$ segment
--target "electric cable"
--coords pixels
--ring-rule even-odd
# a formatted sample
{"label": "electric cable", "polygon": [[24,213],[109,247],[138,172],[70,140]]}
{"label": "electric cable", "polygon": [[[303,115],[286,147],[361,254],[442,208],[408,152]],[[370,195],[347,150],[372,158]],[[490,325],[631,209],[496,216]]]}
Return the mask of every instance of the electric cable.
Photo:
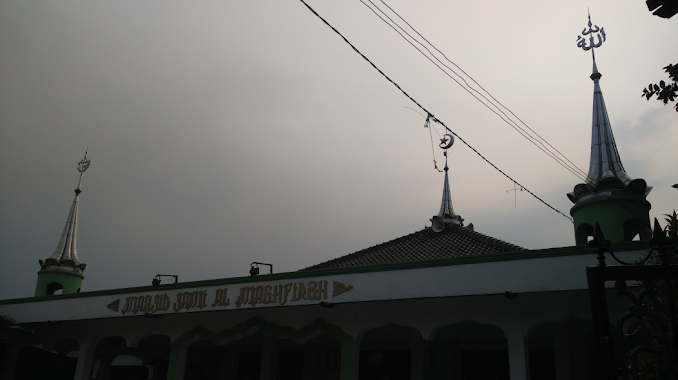
{"label": "electric cable", "polygon": [[329,27],[338,35],[358,54],[364,59],[387,80],[392,84],[423,111],[428,115],[434,119],[434,121],[442,125],[446,130],[460,141],[496,170],[510,180],[516,183],[536,199],[554,211],[573,222],[574,220],[546,202],[527,188],[515,180],[490,161],[457,134],[450,129],[444,122],[437,118],[389,77],[362,53],[335,28],[321,16],[309,5],[304,0],[300,0],[309,10],[325,24]]}
{"label": "electric cable", "polygon": [[[369,0],[370,4],[385,16],[391,23],[387,21],[378,13],[364,1],[360,0],[362,4],[369,8],[372,12],[401,36],[405,40],[439,69],[485,106],[502,119],[507,124],[515,130],[523,137],[529,141],[539,149],[553,159],[560,165],[582,180],[585,180],[586,174],[557,149],[526,124],[509,109],[497,100],[474,79],[432,44],[395,11],[382,0],[379,0],[402,20],[406,24],[435,50],[439,52],[446,60],[456,67],[486,93],[492,100],[489,99],[479,91],[469,84],[466,79],[440,60],[437,56],[420,41],[414,37],[395,21],[373,2]],[[416,46],[399,31],[395,28],[397,27],[411,39],[419,44],[432,56],[430,57]],[[432,57],[464,82],[464,86],[446,71],[431,59]],[[505,109],[525,126],[530,132],[527,131],[502,110],[501,108]],[[477,93],[492,106],[497,109],[497,112],[469,91],[469,89]],[[531,131],[538,139],[530,134]],[[550,150],[553,149],[557,154]]]}
{"label": "electric cable", "polygon": [[[455,63],[449,59],[446,55],[431,43],[413,27],[401,16],[387,4],[383,0],[379,0],[388,8],[434,49],[440,53],[446,60],[456,67],[468,77],[494,100],[498,104],[505,109],[542,140],[557,152],[575,168],[580,172],[587,175],[582,177],[565,167],[572,172],[586,183],[589,175],[585,173],[556,148],[553,146],[525,123],[507,107],[497,100],[471,76]],[[425,49],[439,62],[460,78],[470,89],[479,93],[484,99],[489,100],[478,91],[468,84],[465,79],[448,66],[441,62],[425,45],[418,41],[393,20],[382,10],[375,4],[371,0],[367,0],[386,17],[401,30]],[[391,25],[372,9],[362,0],[359,0],[383,21],[396,31],[399,35],[422,54],[426,56],[422,51],[415,46]],[[642,219],[638,214],[621,204],[617,205],[639,219]],[[616,148],[616,144],[614,140],[614,136],[612,136],[612,143]],[[449,76],[438,64],[435,65]],[[510,119],[505,113],[499,110],[505,116]],[[591,179],[594,184],[598,181]],[[461,86],[460,82],[454,81]],[[608,194],[604,196],[611,198]]]}

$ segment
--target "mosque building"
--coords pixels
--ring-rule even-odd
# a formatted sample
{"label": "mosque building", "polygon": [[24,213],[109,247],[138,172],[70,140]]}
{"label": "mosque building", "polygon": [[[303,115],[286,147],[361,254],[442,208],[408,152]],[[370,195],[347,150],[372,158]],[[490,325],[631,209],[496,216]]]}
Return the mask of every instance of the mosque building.
{"label": "mosque building", "polygon": [[[645,252],[650,234],[648,187],[643,179],[633,179],[625,172],[615,143],[600,86],[601,74],[593,63],[594,93],[590,166],[586,180],[567,195],[573,202],[575,247],[529,250],[482,234],[463,222],[452,206],[446,163],[441,206],[429,228],[295,272],[166,284],[159,276],[151,286],[80,293],[86,267],[76,253],[78,212],[82,174],[90,164],[86,157],[79,165],[80,179],[63,233],[54,254],[40,262],[35,297],[0,301],[0,314],[17,320],[16,330],[0,330],[1,375],[5,380],[38,379],[114,380],[119,379],[217,380],[361,379],[506,379],[583,380],[596,378],[596,357],[585,268],[596,264],[595,251],[587,246],[597,222],[619,257],[632,261]],[[621,313],[628,304],[610,296],[610,308]]]}

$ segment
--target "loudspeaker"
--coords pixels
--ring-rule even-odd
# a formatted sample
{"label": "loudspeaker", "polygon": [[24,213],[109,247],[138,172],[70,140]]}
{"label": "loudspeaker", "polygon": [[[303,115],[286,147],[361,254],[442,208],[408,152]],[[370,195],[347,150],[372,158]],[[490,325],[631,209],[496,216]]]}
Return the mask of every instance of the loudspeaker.
{"label": "loudspeaker", "polygon": [[438,216],[434,216],[431,221],[432,221],[432,227],[431,227],[434,232],[440,232],[444,229],[445,225],[444,220]]}

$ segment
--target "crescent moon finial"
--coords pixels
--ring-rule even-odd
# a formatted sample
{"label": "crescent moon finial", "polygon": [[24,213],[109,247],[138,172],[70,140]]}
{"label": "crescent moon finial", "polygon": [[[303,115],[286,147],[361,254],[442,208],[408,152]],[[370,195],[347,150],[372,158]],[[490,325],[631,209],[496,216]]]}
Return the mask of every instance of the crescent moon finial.
{"label": "crescent moon finial", "polygon": [[439,140],[441,141],[439,145],[440,149],[448,149],[453,145],[454,141],[454,136],[448,133],[448,134],[443,135],[443,137]]}

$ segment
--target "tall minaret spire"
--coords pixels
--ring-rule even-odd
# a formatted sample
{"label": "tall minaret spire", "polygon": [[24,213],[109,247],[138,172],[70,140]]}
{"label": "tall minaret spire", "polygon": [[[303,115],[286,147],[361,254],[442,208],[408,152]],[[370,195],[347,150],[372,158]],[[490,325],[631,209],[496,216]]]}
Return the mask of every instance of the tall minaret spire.
{"label": "tall minaret spire", "polygon": [[584,245],[593,233],[595,225],[599,224],[606,238],[613,242],[630,241],[640,234],[640,239],[644,240],[650,236],[649,213],[650,205],[645,198],[652,188],[642,179],[633,179],[625,172],[615,141],[600,85],[601,74],[598,70],[593,51],[607,41],[604,29],[592,24],[589,13],[588,28],[584,28],[577,40],[577,46],[585,51],[592,50],[593,69],[590,77],[594,84],[591,145],[589,170],[584,182],[575,186],[573,191],[566,195],[575,204],[570,212],[573,217],[575,226],[575,238],[578,245]]}
{"label": "tall minaret spire", "polygon": [[78,258],[76,249],[77,243],[77,233],[78,211],[79,196],[81,192],[82,175],[87,170],[90,165],[90,161],[87,157],[87,149],[85,155],[78,164],[77,169],[80,174],[77,188],[75,190],[75,196],[59,242],[55,251],[52,255],[43,262],[40,259],[40,264],[43,270],[48,268],[55,269],[69,270],[81,273],[85,270],[86,264]]}

